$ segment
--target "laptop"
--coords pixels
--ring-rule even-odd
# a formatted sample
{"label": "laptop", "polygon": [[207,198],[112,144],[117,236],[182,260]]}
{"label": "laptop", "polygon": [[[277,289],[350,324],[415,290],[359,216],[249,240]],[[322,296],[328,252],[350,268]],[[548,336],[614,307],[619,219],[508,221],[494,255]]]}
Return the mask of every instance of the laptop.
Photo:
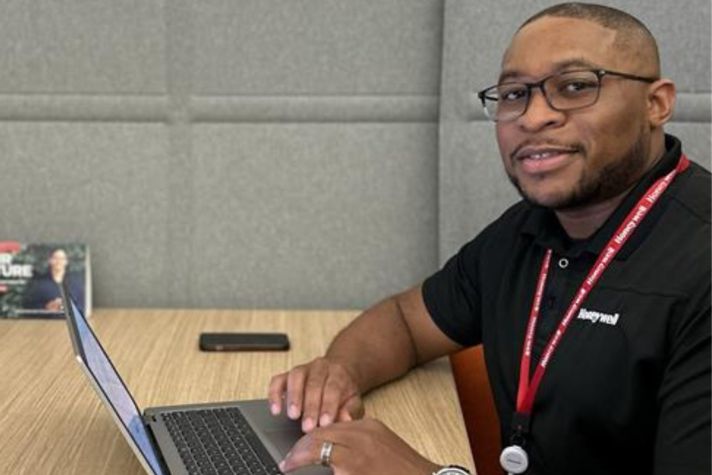
{"label": "laptop", "polygon": [[[109,410],[120,430],[147,473],[155,475],[210,474],[269,475],[281,473],[277,465],[302,435],[300,424],[283,415],[273,416],[269,413],[267,399],[208,404],[197,404],[148,408],[141,411],[85,317],[78,308],[65,286],[63,290],[64,310],[76,358],[105,407]],[[293,472],[300,475],[322,475],[333,474],[330,468],[315,465]]]}

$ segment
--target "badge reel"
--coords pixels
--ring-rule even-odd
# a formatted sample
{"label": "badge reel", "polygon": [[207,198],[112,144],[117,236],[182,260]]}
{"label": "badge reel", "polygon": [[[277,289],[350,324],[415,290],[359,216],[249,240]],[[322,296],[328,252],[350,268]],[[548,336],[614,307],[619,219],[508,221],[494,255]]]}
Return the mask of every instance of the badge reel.
{"label": "badge reel", "polygon": [[524,448],[526,438],[525,435],[529,429],[529,415],[521,413],[516,413],[513,417],[513,426],[514,432],[510,440],[510,445],[503,449],[500,456],[500,465],[506,471],[508,475],[514,475],[523,474],[528,469],[529,463],[528,456]]}
{"label": "badge reel", "polygon": [[528,469],[528,457],[526,452],[520,445],[510,445],[502,450],[500,457],[500,463],[502,467],[509,475],[522,474]]}

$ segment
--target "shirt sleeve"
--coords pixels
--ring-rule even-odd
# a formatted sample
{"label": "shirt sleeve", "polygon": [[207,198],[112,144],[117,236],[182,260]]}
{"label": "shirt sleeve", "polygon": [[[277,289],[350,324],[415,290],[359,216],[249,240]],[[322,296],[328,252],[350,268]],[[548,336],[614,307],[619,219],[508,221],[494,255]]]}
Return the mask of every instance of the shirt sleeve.
{"label": "shirt sleeve", "polygon": [[435,324],[452,340],[463,346],[471,346],[481,343],[481,297],[478,284],[477,271],[479,255],[482,247],[482,238],[478,237],[466,245],[445,264],[443,268],[424,281],[422,288],[423,300]]}
{"label": "shirt sleeve", "polygon": [[690,307],[697,307],[694,311],[688,312],[674,331],[670,349],[671,355],[663,377],[659,395],[659,415],[655,454],[655,475],[699,475],[711,473],[710,455],[711,439],[710,375],[711,365],[710,338],[711,321],[709,280],[707,290],[696,302],[690,302]]}

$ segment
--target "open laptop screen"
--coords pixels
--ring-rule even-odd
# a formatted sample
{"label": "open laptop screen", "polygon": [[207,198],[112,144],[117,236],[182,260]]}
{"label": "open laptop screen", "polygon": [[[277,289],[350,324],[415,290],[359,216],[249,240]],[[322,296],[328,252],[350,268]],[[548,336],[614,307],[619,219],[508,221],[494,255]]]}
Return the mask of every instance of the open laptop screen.
{"label": "open laptop screen", "polygon": [[67,312],[67,318],[71,318],[74,325],[70,325],[77,354],[82,360],[99,388],[103,393],[111,409],[117,416],[155,474],[160,474],[164,473],[138,409],[133,399],[86,320],[75,304],[72,298],[67,295],[66,301],[71,305],[71,312]]}

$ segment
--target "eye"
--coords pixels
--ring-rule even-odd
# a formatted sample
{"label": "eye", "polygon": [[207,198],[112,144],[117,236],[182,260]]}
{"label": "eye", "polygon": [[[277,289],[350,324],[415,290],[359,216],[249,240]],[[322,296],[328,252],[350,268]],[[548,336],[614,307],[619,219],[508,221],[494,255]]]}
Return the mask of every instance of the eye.
{"label": "eye", "polygon": [[558,84],[556,89],[559,94],[565,96],[576,96],[588,93],[597,89],[598,83],[589,79],[573,78],[563,81]]}
{"label": "eye", "polygon": [[512,85],[508,86],[499,86],[498,92],[499,100],[503,102],[513,102],[518,101],[524,99],[528,96],[528,90],[526,86],[520,85]]}

